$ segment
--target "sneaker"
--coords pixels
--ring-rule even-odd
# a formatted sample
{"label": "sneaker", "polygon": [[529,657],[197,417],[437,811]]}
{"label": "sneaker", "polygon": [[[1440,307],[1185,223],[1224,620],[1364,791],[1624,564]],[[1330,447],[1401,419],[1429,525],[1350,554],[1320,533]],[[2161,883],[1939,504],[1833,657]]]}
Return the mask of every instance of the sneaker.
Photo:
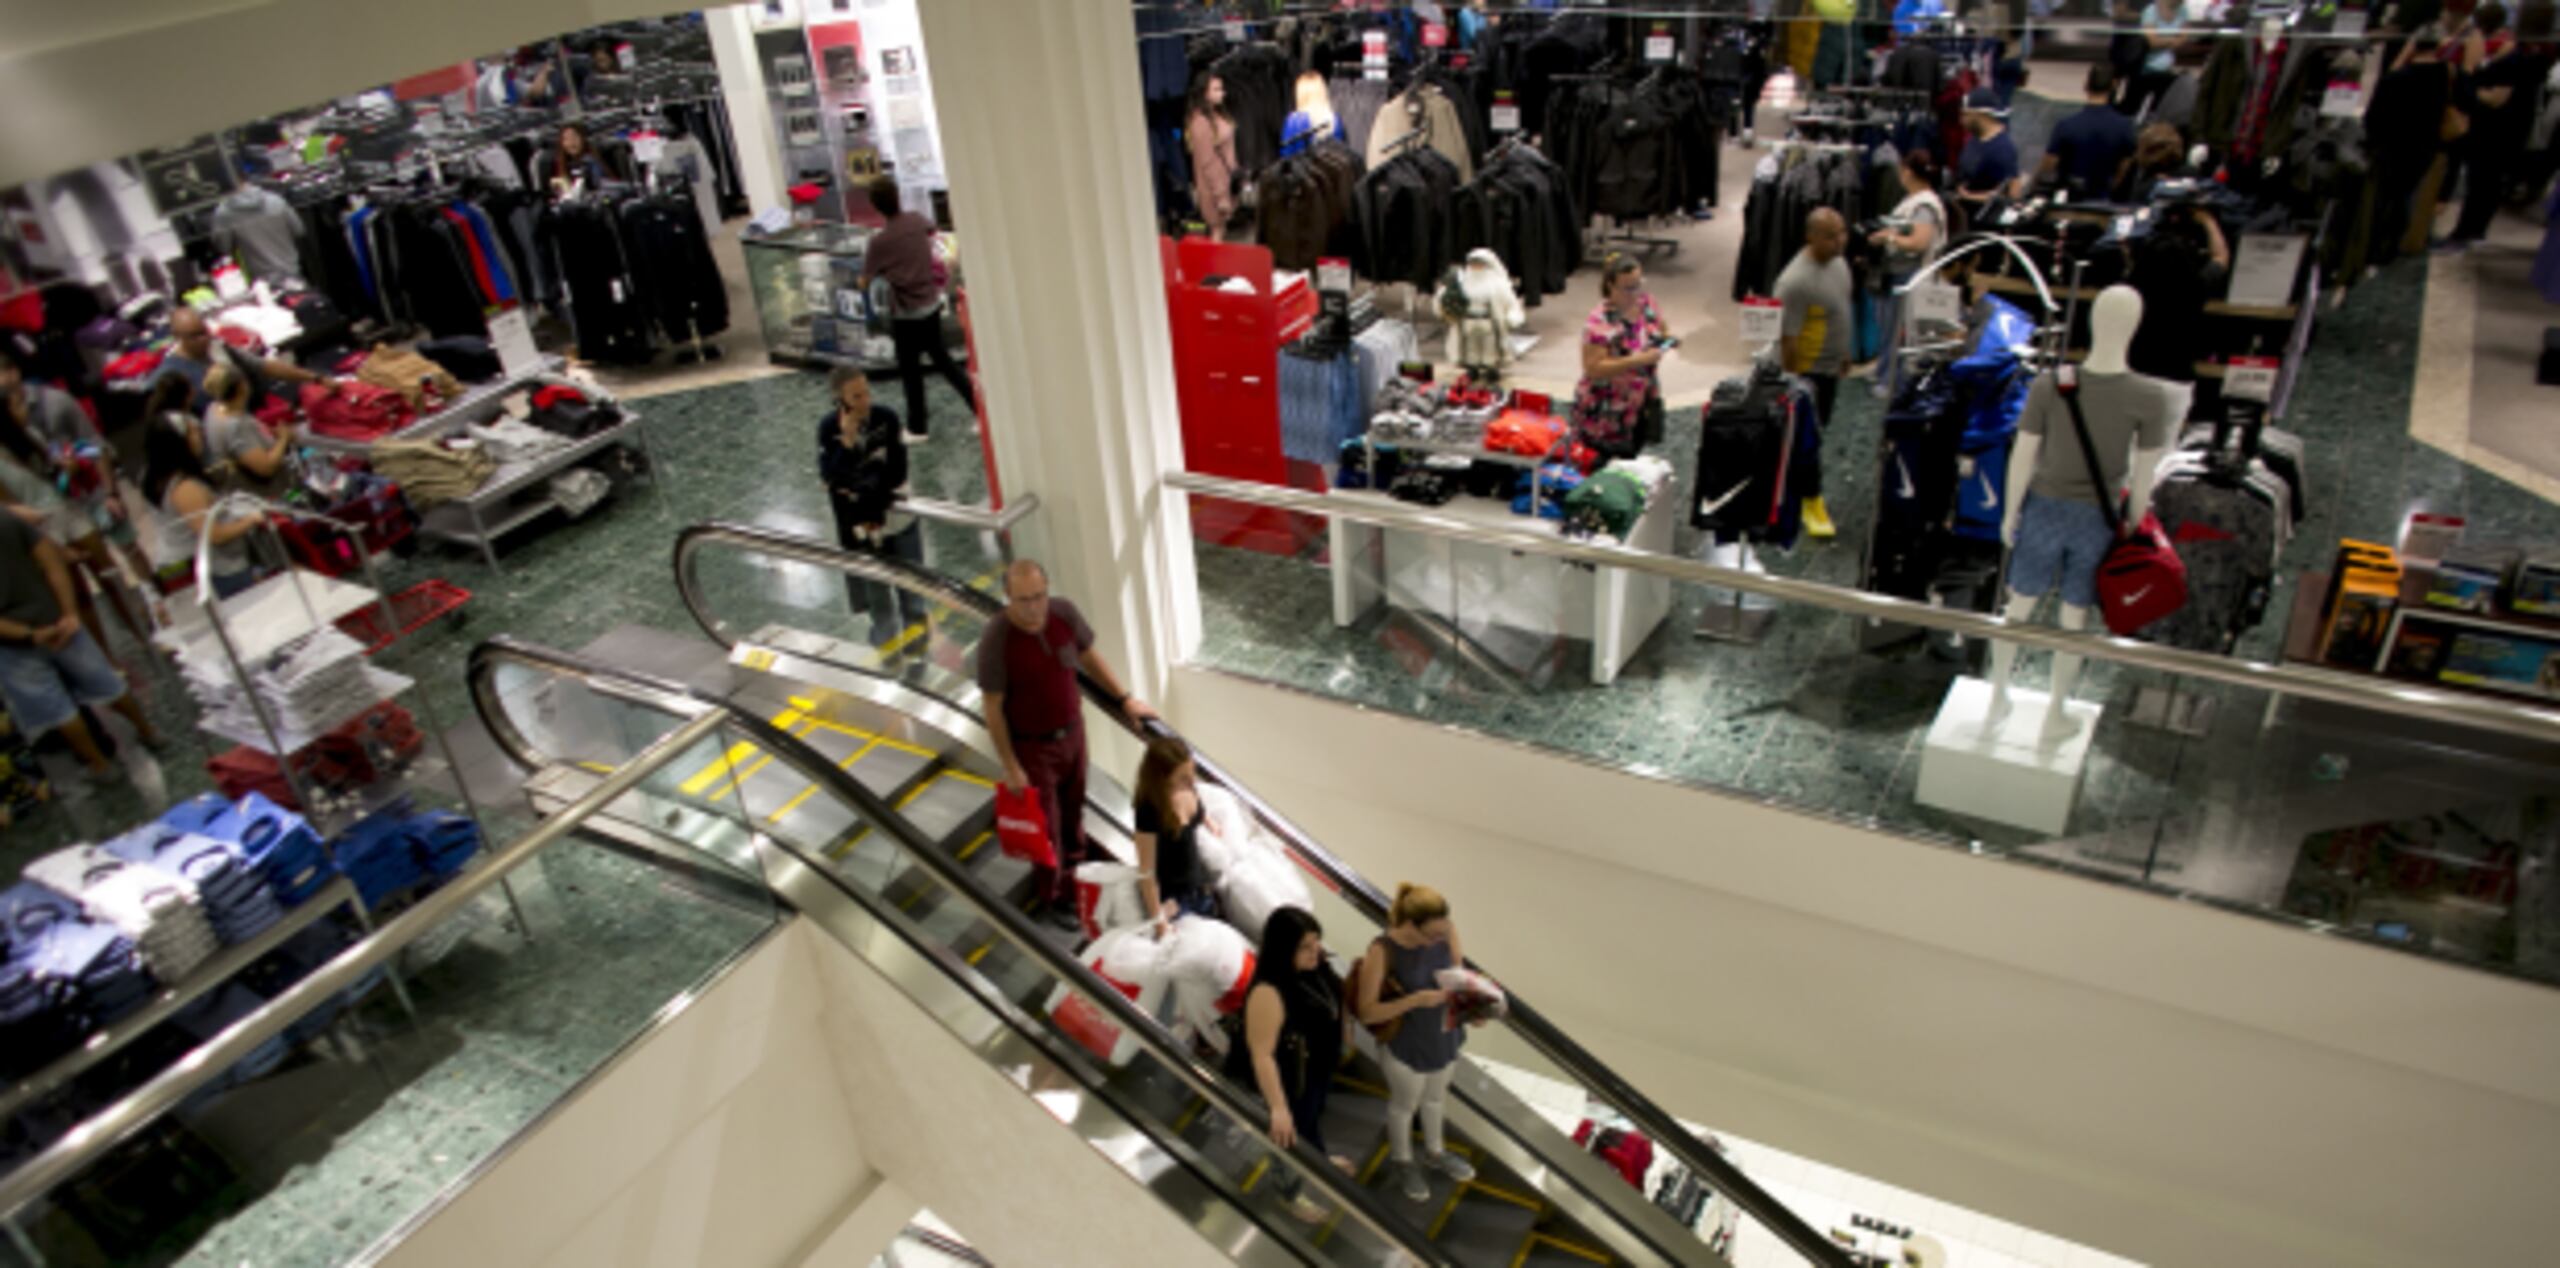
{"label": "sneaker", "polygon": [[1407,1201],[1415,1203],[1427,1202],[1431,1196],[1428,1180],[1421,1167],[1411,1162],[1395,1163],[1398,1171],[1398,1188]]}
{"label": "sneaker", "polygon": [[1815,497],[1805,501],[1801,514],[1803,528],[1807,535],[1818,540],[1828,540],[1836,537],[1837,530],[1827,510],[1827,506],[1823,498]]}
{"label": "sneaker", "polygon": [[1470,1163],[1455,1154],[1444,1151],[1430,1159],[1429,1165],[1458,1183],[1464,1184],[1474,1180],[1477,1173]]}
{"label": "sneaker", "polygon": [[1060,902],[1045,905],[1033,913],[1036,922],[1076,934],[1082,932],[1082,924],[1071,902]]}
{"label": "sneaker", "polygon": [[2431,244],[2431,252],[2438,254],[2452,255],[2466,253],[2474,244],[2473,240],[2464,238],[2448,237]]}
{"label": "sneaker", "polygon": [[1328,1209],[1308,1198],[1302,1193],[1290,1196],[1284,1204],[1284,1208],[1291,1217],[1307,1224],[1319,1224],[1330,1215]]}
{"label": "sneaker", "polygon": [[918,444],[925,443],[929,438],[929,432],[909,428],[904,430],[903,437],[908,444]]}

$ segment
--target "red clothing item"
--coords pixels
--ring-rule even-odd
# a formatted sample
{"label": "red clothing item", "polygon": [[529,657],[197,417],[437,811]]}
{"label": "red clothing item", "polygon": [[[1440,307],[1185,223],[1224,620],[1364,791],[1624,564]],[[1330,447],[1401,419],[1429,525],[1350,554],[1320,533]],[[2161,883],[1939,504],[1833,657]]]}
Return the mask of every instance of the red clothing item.
{"label": "red clothing item", "polygon": [[473,271],[475,284],[479,289],[484,306],[492,306],[500,302],[494,277],[490,270],[489,263],[469,222],[456,211],[446,207],[440,214],[455,227],[466,249]]}
{"label": "red clothing item", "polygon": [[1046,625],[1037,635],[1023,632],[1007,618],[993,622],[982,636],[975,653],[976,677],[983,693],[1003,693],[1005,720],[1020,758],[1026,741],[1058,736],[1062,732],[1081,732],[1081,701],[1077,673],[1081,653],[1093,646],[1094,634],[1073,604],[1053,597]]}

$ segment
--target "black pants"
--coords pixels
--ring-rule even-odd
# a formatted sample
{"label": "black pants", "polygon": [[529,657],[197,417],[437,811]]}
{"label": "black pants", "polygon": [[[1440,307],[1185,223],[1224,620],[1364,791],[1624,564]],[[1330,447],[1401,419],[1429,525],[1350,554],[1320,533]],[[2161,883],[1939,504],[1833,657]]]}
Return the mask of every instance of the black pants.
{"label": "black pants", "polygon": [[[850,606],[855,615],[870,618],[869,639],[875,646],[889,641],[925,619],[926,603],[920,596],[899,588],[849,574],[845,577]],[[924,558],[920,522],[882,538],[875,549],[840,527],[839,541],[844,547],[921,566]]]}
{"label": "black pants", "polygon": [[2377,155],[2371,165],[2375,204],[2367,251],[2368,262],[2379,267],[2399,257],[2402,240],[2408,230],[2415,196],[2433,159],[2430,153],[2413,162],[2401,155]]}
{"label": "black pants", "polygon": [[1822,451],[1835,424],[1834,411],[1839,383],[1838,375],[1807,374],[1802,376],[1813,389],[1818,416],[1818,433],[1822,441],[1802,456],[1810,485],[1819,497],[1823,488]]}
{"label": "black pants", "polygon": [[2144,71],[2135,77],[2120,109],[2128,117],[2138,119],[2147,107],[2162,97],[2176,79],[2175,72],[2156,72]]}
{"label": "black pants", "polygon": [[2515,150],[2476,146],[2470,156],[2468,182],[2465,188],[2460,215],[2452,236],[2457,240],[2476,241],[2485,237],[2501,204]]}
{"label": "black pants", "polygon": [[975,407],[974,392],[967,377],[951,356],[942,336],[941,317],[937,316],[892,320],[891,327],[899,373],[904,383],[907,408],[904,425],[910,433],[920,435],[929,432],[929,416],[926,403],[925,362],[930,359],[955,392],[974,414]]}

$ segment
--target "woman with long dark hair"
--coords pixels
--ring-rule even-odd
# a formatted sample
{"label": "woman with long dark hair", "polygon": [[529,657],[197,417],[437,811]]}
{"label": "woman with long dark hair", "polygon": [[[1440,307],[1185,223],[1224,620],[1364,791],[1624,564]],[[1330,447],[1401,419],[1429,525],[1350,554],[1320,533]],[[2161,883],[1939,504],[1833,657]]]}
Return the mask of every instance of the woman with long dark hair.
{"label": "woman with long dark hair", "polygon": [[[1347,1038],[1341,980],[1325,959],[1320,922],[1303,909],[1281,906],[1267,919],[1244,1009],[1244,1041],[1230,1048],[1228,1074],[1254,1088],[1269,1107],[1268,1134],[1284,1150],[1300,1138],[1347,1173],[1352,1164],[1328,1150],[1321,1130],[1324,1107]],[[1295,1172],[1283,1171],[1289,1213],[1311,1224],[1328,1214],[1298,1190]]]}
{"label": "woman with long dark hair", "polygon": [[214,596],[225,599],[248,588],[258,579],[246,538],[260,526],[257,516],[233,516],[217,512],[218,496],[203,461],[204,437],[200,421],[176,411],[152,416],[146,422],[144,494],[161,514],[162,564],[177,563],[192,573],[198,536],[211,519],[209,559]]}
{"label": "woman with long dark hair", "polygon": [[1195,202],[1211,238],[1220,238],[1236,212],[1235,182],[1238,169],[1235,138],[1237,125],[1226,107],[1226,85],[1218,75],[1203,75],[1194,85],[1184,122],[1184,136],[1193,172]]}
{"label": "woman with long dark hair", "polygon": [[1191,751],[1183,740],[1167,737],[1151,741],[1144,754],[1133,794],[1133,814],[1141,896],[1160,936],[1169,930],[1171,920],[1184,914],[1217,918],[1221,909],[1200,859],[1197,838],[1205,817],[1197,789],[1197,774]]}

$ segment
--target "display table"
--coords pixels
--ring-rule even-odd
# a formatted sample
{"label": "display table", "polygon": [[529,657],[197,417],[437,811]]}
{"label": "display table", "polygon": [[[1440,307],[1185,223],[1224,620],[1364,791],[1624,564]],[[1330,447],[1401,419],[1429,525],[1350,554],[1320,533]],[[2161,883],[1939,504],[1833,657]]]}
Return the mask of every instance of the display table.
{"label": "display table", "polygon": [[[486,424],[499,416],[502,400],[513,391],[551,382],[573,387],[592,396],[596,389],[560,377],[565,365],[557,356],[544,358],[532,372],[472,385],[444,406],[418,418],[405,427],[377,439],[381,441],[433,441],[473,423]],[[306,429],[298,441],[303,447],[328,453],[362,456],[377,442],[328,436]]]}
{"label": "display table", "polygon": [[[1334,613],[1337,626],[1351,626],[1379,603],[1435,616],[1461,631],[1486,625],[1592,643],[1591,680],[1607,686],[1669,613],[1672,603],[1670,578],[1461,542],[1447,537],[1349,522],[1337,516],[1328,520]],[[1659,554],[1672,552],[1678,501],[1657,489],[1628,537],[1629,548]],[[1462,496],[1432,512],[1453,522],[1503,528],[1534,524],[1553,529],[1555,521],[1513,515],[1507,502]],[[1339,489],[1327,496],[1347,502],[1393,502],[1385,493]]]}
{"label": "display table", "polygon": [[2476,613],[2435,606],[2425,600],[2434,580],[2432,569],[2414,565],[2404,572],[2399,598],[2372,664],[2341,665],[2319,660],[2323,626],[2322,611],[2331,582],[2328,570],[2304,571],[2296,586],[2282,650],[2285,660],[2349,672],[2363,672],[2440,687],[2547,703],[2560,699],[2560,620],[2513,612]]}
{"label": "display table", "polygon": [[[420,534],[478,549],[493,570],[503,571],[493,547],[498,538],[559,507],[549,490],[549,478],[617,443],[635,441],[648,453],[647,441],[638,416],[624,407],[621,422],[533,458],[503,463],[479,488],[467,496],[433,506],[420,514]],[[660,479],[654,454],[650,454],[652,480]]]}

